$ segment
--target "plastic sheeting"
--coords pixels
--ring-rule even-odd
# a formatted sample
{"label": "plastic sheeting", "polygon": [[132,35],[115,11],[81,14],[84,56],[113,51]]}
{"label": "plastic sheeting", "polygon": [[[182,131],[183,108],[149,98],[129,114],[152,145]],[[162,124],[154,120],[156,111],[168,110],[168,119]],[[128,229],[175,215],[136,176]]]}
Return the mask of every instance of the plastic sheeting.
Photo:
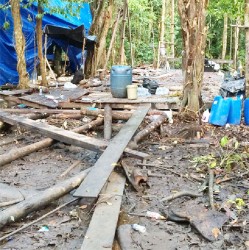
{"label": "plastic sheeting", "polygon": [[[0,8],[0,85],[7,83],[18,84],[19,77],[16,69],[17,61],[17,56],[16,56],[13,32],[13,21],[10,8],[6,9]],[[26,42],[25,54],[28,74],[31,75],[38,60],[37,57],[37,50],[35,34],[35,29],[36,23],[35,18],[37,14],[37,7],[35,3],[27,8],[21,8],[21,12],[23,28],[23,32]],[[79,17],[70,16],[70,15],[65,16],[58,14],[45,14],[43,18],[43,28],[47,25],[52,25],[69,29],[73,29],[79,26],[84,25],[86,33],[87,34],[91,24],[92,18],[89,3],[85,3],[80,6]],[[70,63],[75,66],[73,70],[76,70],[76,64],[77,66],[80,50],[71,46],[68,47],[72,47],[72,51],[69,56]],[[50,1],[50,9],[57,7],[63,9],[66,7],[64,2],[58,0]],[[9,21],[10,27],[4,31],[3,25],[5,21]],[[59,40],[53,42],[59,43],[64,47],[67,46],[65,41]],[[4,5],[8,3],[8,0],[0,0],[0,4]],[[47,45],[53,43],[50,40]]]}

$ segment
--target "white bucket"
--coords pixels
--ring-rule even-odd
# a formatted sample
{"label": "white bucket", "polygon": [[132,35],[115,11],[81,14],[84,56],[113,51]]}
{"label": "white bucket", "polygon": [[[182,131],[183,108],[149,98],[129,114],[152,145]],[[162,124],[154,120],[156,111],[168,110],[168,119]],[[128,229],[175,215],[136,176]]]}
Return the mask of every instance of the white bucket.
{"label": "white bucket", "polygon": [[137,85],[127,85],[127,95],[128,99],[132,100],[137,99]]}

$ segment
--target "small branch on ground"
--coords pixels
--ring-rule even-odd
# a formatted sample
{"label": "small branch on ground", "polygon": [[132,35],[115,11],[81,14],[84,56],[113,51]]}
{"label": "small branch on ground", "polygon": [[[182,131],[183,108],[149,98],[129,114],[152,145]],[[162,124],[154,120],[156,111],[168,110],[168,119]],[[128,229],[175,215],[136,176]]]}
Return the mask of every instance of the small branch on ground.
{"label": "small branch on ground", "polygon": [[212,210],[215,210],[214,202],[213,193],[214,177],[214,173],[213,169],[210,169],[209,167],[209,199],[210,205]]}
{"label": "small branch on ground", "polygon": [[196,197],[200,197],[203,195],[199,193],[195,193],[190,191],[181,191],[179,192],[178,192],[162,199],[161,198],[161,202],[165,202],[167,201],[167,202],[180,197],[185,196]]}

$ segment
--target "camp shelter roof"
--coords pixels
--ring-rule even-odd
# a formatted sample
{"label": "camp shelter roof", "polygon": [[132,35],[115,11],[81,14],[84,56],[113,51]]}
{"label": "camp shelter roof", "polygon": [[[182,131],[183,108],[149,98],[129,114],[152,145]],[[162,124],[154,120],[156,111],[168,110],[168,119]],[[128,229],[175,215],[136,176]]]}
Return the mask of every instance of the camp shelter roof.
{"label": "camp shelter roof", "polygon": [[[13,19],[12,18],[11,11],[8,0],[0,0],[0,4],[8,8],[0,8],[0,85],[7,83],[18,84],[19,77],[16,68],[17,62],[17,58],[15,50]],[[20,13],[21,12],[23,32],[26,41],[25,54],[28,74],[31,74],[37,61],[37,50],[35,34],[36,19],[35,18],[37,14],[37,3],[33,2],[28,8],[21,7]],[[48,14],[49,10],[45,9],[45,13],[43,17],[43,28],[47,25],[51,25],[68,29],[74,29],[79,26],[83,25],[85,29],[85,33],[87,34],[91,24],[92,18],[89,3],[83,3],[79,6],[80,8],[79,17],[70,15],[68,14],[65,16],[61,14]],[[49,8],[53,9],[57,7],[66,8],[66,4],[65,1],[58,0],[54,0],[49,2]],[[3,25],[6,21],[10,24],[8,29],[4,30]],[[74,52],[70,56],[76,57],[79,51]],[[75,58],[71,58],[72,62],[76,60]],[[63,41],[61,41],[61,45],[63,45]],[[74,5],[75,9],[78,6]],[[72,49],[75,49],[72,45]]]}

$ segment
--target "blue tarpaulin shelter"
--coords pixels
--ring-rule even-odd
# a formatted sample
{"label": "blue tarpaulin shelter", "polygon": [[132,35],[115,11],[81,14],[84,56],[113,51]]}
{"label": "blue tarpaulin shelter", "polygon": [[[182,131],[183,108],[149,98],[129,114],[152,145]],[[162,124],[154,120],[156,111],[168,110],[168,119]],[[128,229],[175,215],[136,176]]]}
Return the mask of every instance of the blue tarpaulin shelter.
{"label": "blue tarpaulin shelter", "polygon": [[[17,58],[15,50],[14,33],[13,21],[10,8],[6,9],[0,8],[0,85],[7,83],[18,84],[19,77],[16,68],[17,62]],[[81,26],[85,28],[82,29],[86,35],[91,25],[92,19],[89,3],[82,3],[80,6],[80,13],[78,14],[79,18],[74,16],[69,15],[65,16],[60,14],[46,14],[50,11],[45,10],[45,14],[43,17],[43,28],[46,26],[62,28],[67,31],[74,30]],[[37,10],[37,6],[34,2],[30,7],[21,9],[23,32],[26,42],[25,54],[28,73],[31,75],[37,61],[37,50],[35,30]],[[48,35],[47,47],[53,43],[58,44],[65,52],[66,50],[73,71],[75,71],[79,65],[79,60],[81,57],[82,48],[80,48],[71,43],[66,39],[62,39],[62,37]],[[66,8],[65,1],[55,0],[50,1],[50,8]],[[10,24],[8,29],[4,29],[3,25],[6,21]],[[9,0],[0,0],[1,5],[7,4]]]}

